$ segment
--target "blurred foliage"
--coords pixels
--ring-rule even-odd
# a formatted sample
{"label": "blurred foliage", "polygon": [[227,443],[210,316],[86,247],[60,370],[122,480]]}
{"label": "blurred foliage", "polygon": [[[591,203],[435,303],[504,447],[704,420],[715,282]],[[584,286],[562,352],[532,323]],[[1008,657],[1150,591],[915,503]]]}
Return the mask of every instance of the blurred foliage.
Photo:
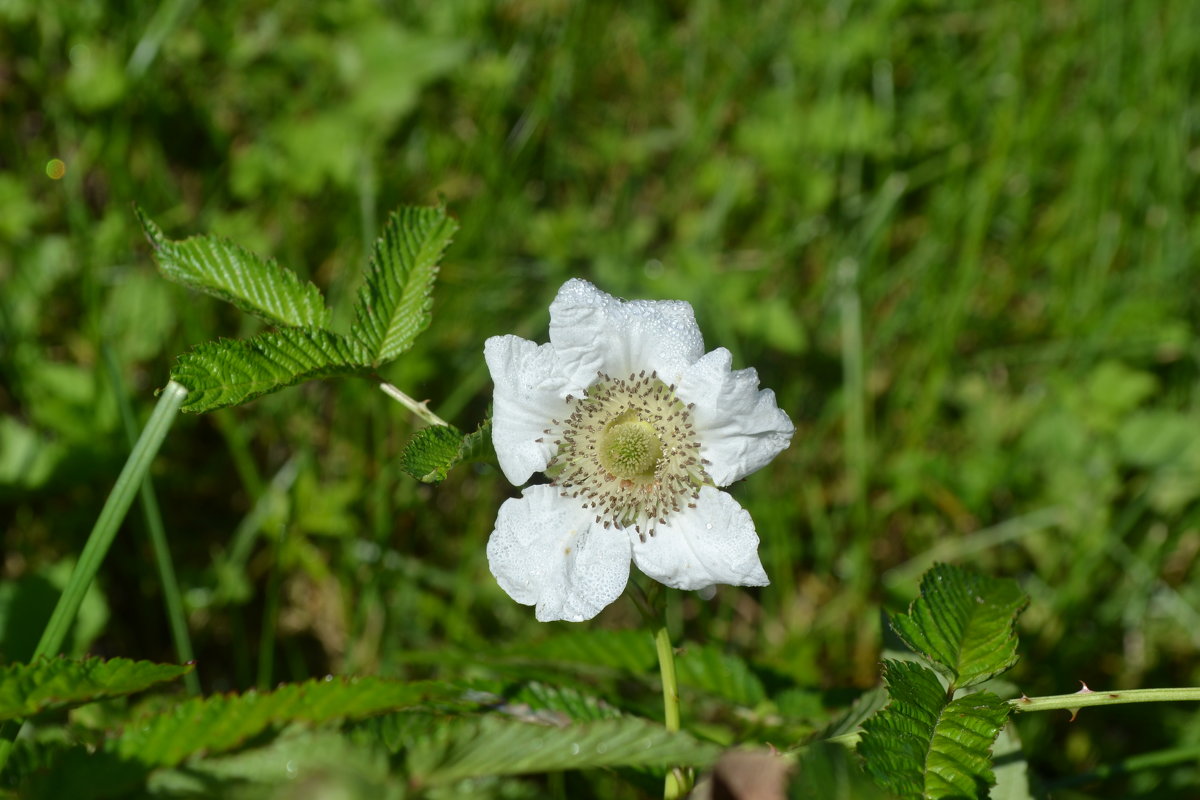
{"label": "blurred foliage", "polygon": [[[879,609],[899,610],[934,557],[1017,578],[1033,600],[1022,622],[1022,660],[1010,676],[1028,695],[1063,692],[1085,678],[1093,688],[1200,684],[1200,435],[1195,251],[1200,230],[1200,6],[1188,0],[942,3],[937,0],[640,4],[538,0],[318,4],[0,0],[0,514],[5,530],[0,609],[5,659],[16,660],[51,610],[42,591],[78,552],[126,451],[101,351],[113,347],[143,416],[177,354],[206,339],[252,335],[260,324],[158,279],[130,208],[137,201],[175,238],[202,232],[226,236],[311,278],[348,318],[358,274],[389,208],[442,201],[462,225],[444,263],[429,330],[383,376],[465,431],[480,422],[490,395],[481,342],[499,332],[544,340],[548,300],[566,277],[585,276],[616,295],[689,299],[709,342],[756,369],[799,426],[793,448],[734,492],[756,519],[771,587],[682,599],[671,616],[677,634],[745,656],[778,685],[830,690],[873,685],[881,650]],[[446,652],[478,653],[547,634],[489,578],[483,548],[498,505],[514,492],[492,466],[460,466],[437,488],[416,483],[397,461],[415,421],[368,383],[312,384],[175,426],[155,470],[206,690],[253,686],[268,587],[280,591],[274,679],[352,672],[421,676],[466,666]],[[1066,716],[1033,715],[1017,723],[1032,769],[1050,782],[1135,753],[1200,743],[1200,723],[1190,709],[1116,709],[1066,728]],[[82,651],[164,661],[172,657],[148,542],[134,516],[105,565]],[[1200,777],[1192,761],[1083,787],[1097,796],[1193,797]],[[633,604],[616,603],[591,627],[634,628]]]}

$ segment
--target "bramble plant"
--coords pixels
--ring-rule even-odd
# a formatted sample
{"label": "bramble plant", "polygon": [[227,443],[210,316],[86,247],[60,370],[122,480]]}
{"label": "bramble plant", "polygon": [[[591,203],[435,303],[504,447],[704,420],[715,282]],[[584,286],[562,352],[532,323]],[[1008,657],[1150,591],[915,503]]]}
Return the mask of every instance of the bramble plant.
{"label": "bramble plant", "polygon": [[[1018,660],[1017,618],[1030,602],[1016,581],[937,563],[923,575],[919,596],[890,625],[905,647],[883,659],[882,687],[831,709],[806,688],[707,641],[672,644],[669,621],[675,591],[766,584],[754,522],[727,489],[787,448],[795,427],[752,369],[731,370],[732,355],[722,347],[705,354],[690,304],[618,300],[582,280],[567,281],[550,308],[550,344],[539,345],[512,335],[490,338],[483,354],[495,382],[493,415],[466,434],[378,375],[430,325],[431,297],[441,257],[458,226],[442,207],[411,207],[391,214],[372,253],[348,333],[335,330],[321,291],[286,268],[214,236],[171,241],[143,211],[137,211],[163,276],[261,317],[273,328],[245,339],[203,343],[180,356],[92,531],[31,660],[0,667],[3,787],[34,798],[260,796],[291,786],[358,797],[536,796],[538,789],[516,777],[583,774],[596,784],[592,794],[662,793],[667,798],[739,795],[739,770],[775,781],[763,797],[1037,798],[1011,718],[1032,712],[1140,702],[1199,700],[1200,689],[1093,691],[1027,698],[1002,678]],[[463,463],[493,461],[518,486],[540,471],[549,479],[504,502],[486,548],[491,570],[509,597],[535,607],[536,619],[583,621],[539,641],[499,643],[490,651],[439,656],[453,675],[420,681],[371,676],[331,676],[241,692],[201,694],[166,539],[154,539],[179,664],[62,656],[68,632],[138,490],[150,516],[149,468],[179,410],[201,413],[238,405],[304,381],[341,376],[366,376],[423,423],[400,458],[414,480],[437,484]],[[605,630],[585,622],[627,592],[649,629]],[[630,561],[656,582],[646,586],[630,574]],[[187,697],[160,687],[189,680]],[[482,545],[482,530],[458,533]]]}

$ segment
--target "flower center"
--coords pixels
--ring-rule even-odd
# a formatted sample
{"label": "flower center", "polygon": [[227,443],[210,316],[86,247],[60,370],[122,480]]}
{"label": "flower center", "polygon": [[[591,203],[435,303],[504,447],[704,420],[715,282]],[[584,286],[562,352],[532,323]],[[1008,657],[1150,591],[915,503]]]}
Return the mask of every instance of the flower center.
{"label": "flower center", "polygon": [[602,372],[583,398],[567,397],[570,415],[564,422],[555,421],[559,436],[554,442],[559,448],[546,470],[565,497],[583,498],[585,507],[596,509],[596,521],[619,528],[634,526],[642,540],[654,534],[654,524],[665,524],[669,515],[680,512],[683,502],[693,507],[701,486],[712,483],[698,454],[700,446],[695,433],[690,405],[685,405],[675,396],[675,387],[664,384],[653,372],[648,377],[644,371],[624,379],[614,379]]}
{"label": "flower center", "polygon": [[598,454],[601,466],[617,478],[642,482],[653,479],[656,466],[663,455],[662,442],[654,426],[639,419],[632,409],[605,425],[598,442]]}

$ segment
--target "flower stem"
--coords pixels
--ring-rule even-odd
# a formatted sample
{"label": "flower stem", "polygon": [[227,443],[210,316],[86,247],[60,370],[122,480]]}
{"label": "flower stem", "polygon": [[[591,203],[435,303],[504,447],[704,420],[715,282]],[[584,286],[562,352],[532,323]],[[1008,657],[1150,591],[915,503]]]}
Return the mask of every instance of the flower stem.
{"label": "flower stem", "polygon": [[[680,719],[678,690],[674,659],[674,652],[665,623],[655,634],[655,643],[660,666],[664,704],[664,719],[666,730],[674,732],[680,730]],[[685,796],[690,788],[690,779],[681,768],[676,767],[669,770],[666,777],[664,789],[664,800],[676,800]]]}
{"label": "flower stem", "polygon": [[[31,661],[57,654],[108,551],[148,470],[187,394],[187,388],[171,380],[162,392],[150,419],[135,444],[96,521],[78,561],[39,641]],[[0,732],[0,770],[8,760],[16,734],[16,725],[9,723]]]}
{"label": "flower stem", "polygon": [[1073,712],[1084,707],[1112,705],[1134,703],[1184,701],[1200,701],[1200,687],[1168,688],[1160,688],[1114,691],[1093,691],[1086,688],[1076,693],[1029,698],[1025,697],[1008,700],[1014,711],[1023,712],[1058,710],[1069,710]]}
{"label": "flower stem", "polygon": [[379,385],[381,390],[390,397],[399,402],[420,418],[431,425],[448,426],[449,424],[429,409],[426,401],[416,401],[397,387],[385,381],[381,381]]}

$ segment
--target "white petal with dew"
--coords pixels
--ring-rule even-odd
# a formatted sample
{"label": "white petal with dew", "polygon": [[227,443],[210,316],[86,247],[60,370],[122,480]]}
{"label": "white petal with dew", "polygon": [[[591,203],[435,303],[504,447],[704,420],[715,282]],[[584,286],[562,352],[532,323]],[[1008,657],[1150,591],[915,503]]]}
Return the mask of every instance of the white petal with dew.
{"label": "white petal with dew", "polygon": [[544,429],[553,428],[552,419],[564,420],[568,412],[565,397],[569,391],[556,363],[554,349],[549,345],[540,345],[515,335],[490,337],[485,343],[484,356],[495,385],[492,425],[492,438],[500,465],[507,479],[516,486],[525,483],[533,473],[545,469],[554,452],[553,436],[545,436]]}
{"label": "white petal with dew", "polygon": [[626,533],[594,524],[594,516],[576,500],[562,497],[554,487],[547,485],[528,486],[520,499],[509,499],[501,506],[494,530],[487,544],[488,565],[501,587],[517,602],[535,606],[538,621],[580,621],[590,619],[621,595],[627,582],[630,562],[630,542]]}
{"label": "white petal with dew", "polygon": [[787,414],[777,407],[774,393],[770,390],[759,390],[759,380],[755,369],[731,370],[732,355],[724,348],[718,348],[705,355],[686,370],[677,388],[677,396],[685,403],[695,403],[692,414],[698,439],[701,445],[700,455],[712,463],[705,468],[717,486],[725,486],[763,467],[790,444],[795,428]]}
{"label": "white petal with dew", "polygon": [[562,287],[550,307],[550,338],[563,369],[573,382],[585,387],[594,381],[598,371],[616,378],[623,378],[641,371],[654,372],[667,384],[677,383],[685,368],[703,355],[703,340],[690,304],[683,301],[625,301],[612,297],[586,281],[573,278]]}
{"label": "white petal with dew", "polygon": [[643,572],[665,585],[684,590],[697,590],[715,584],[761,586],[770,583],[758,555],[759,540],[750,515],[728,494],[707,485],[701,489],[695,508],[685,508],[667,518],[667,524],[658,523],[655,534],[641,543],[635,535],[632,543],[634,561]]}

